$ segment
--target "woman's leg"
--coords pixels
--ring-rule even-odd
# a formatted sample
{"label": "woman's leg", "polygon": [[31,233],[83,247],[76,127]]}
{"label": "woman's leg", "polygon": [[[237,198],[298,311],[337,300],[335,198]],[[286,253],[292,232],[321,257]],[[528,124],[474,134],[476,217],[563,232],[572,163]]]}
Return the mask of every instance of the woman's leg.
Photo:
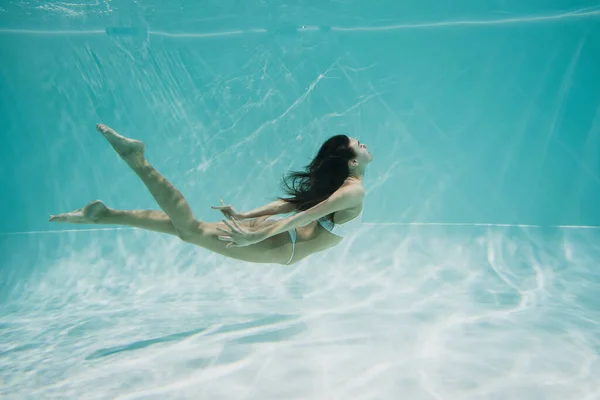
{"label": "woman's leg", "polygon": [[144,154],[144,143],[123,137],[107,126],[98,124],[96,129],[103,134],[117,153],[142,180],[164,213],[153,211],[123,211],[107,209],[100,201],[96,201],[83,208],[69,213],[51,216],[50,221],[77,223],[123,224],[176,235],[183,240],[231,258],[258,263],[287,263],[291,249],[291,242],[288,233],[282,233],[251,246],[226,248],[227,243],[217,239],[220,234],[217,227],[225,228],[224,223],[207,223],[196,220],[186,200],[180,192],[146,161]]}
{"label": "woman's leg", "polygon": [[187,202],[182,194],[168,181],[148,163],[144,156],[144,150],[145,146],[142,142],[124,137],[118,134],[112,129],[105,125],[98,124],[97,129],[107,140],[118,154],[141,179],[159,206],[168,217],[177,235],[183,239],[187,236],[199,233],[200,223],[195,218]]}
{"label": "woman's leg", "polygon": [[164,212],[155,210],[110,210],[108,214],[98,219],[95,223],[97,224],[124,225],[178,236],[178,235],[169,218]]}
{"label": "woman's leg", "polygon": [[[154,210],[117,210],[109,208],[100,200],[96,200],[91,202],[82,208],[66,213],[54,215],[50,215],[50,222],[60,222],[78,224],[94,224],[123,225],[178,236],[167,214],[162,211]],[[238,224],[251,231],[258,226],[265,226],[276,222],[265,223],[266,217],[261,217],[251,220],[238,221]],[[221,226],[225,228],[224,224],[212,224]]]}
{"label": "woman's leg", "polygon": [[84,207],[67,213],[50,216],[50,222],[61,222],[79,224],[97,224],[122,225],[134,227],[157,232],[165,233],[178,236],[168,216],[163,211],[149,210],[116,210],[106,207],[103,202],[99,200],[95,200]]}

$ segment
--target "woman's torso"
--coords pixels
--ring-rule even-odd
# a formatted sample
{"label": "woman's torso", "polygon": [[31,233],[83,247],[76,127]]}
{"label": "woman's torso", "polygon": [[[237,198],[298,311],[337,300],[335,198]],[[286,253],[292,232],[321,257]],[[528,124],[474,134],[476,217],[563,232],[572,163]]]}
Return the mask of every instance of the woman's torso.
{"label": "woman's torso", "polygon": [[[325,228],[318,221],[314,221],[306,225],[296,229],[296,239],[294,255],[292,262],[297,262],[310,255],[330,248],[335,246],[341,242],[343,238]],[[358,217],[361,213],[363,208],[363,203],[355,207],[335,212],[334,214],[326,217],[329,221],[324,222],[324,226],[333,225],[339,225],[344,224]],[[275,223],[279,218],[270,216],[258,218],[252,221],[244,221],[243,224],[251,230],[261,228]],[[287,233],[282,233],[271,239],[279,241],[282,240],[290,244],[284,246],[291,251],[291,242]],[[334,227],[333,231],[336,231]]]}
{"label": "woman's torso", "polygon": [[[337,245],[344,239],[325,229],[318,221],[313,221],[307,225],[297,228],[297,237],[295,253],[293,262],[298,261],[310,255],[327,249]],[[336,224],[343,224],[359,216],[362,210],[362,206],[337,212],[333,216],[333,222]]]}
{"label": "woman's torso", "polygon": [[[296,239],[294,255],[292,262],[297,262],[310,255],[315,253],[320,252],[335,246],[341,242],[343,238],[326,230],[318,221],[314,221],[306,225],[296,229]],[[333,216],[333,220],[335,224],[343,224],[359,216],[362,211],[362,206],[337,212]],[[262,228],[277,222],[277,218],[267,217],[263,217],[250,221],[244,221],[241,223],[251,230]],[[281,236],[281,241],[285,236],[285,241],[289,242],[289,236],[286,232],[276,236]],[[285,246],[290,248],[287,250],[291,251],[291,244]]]}

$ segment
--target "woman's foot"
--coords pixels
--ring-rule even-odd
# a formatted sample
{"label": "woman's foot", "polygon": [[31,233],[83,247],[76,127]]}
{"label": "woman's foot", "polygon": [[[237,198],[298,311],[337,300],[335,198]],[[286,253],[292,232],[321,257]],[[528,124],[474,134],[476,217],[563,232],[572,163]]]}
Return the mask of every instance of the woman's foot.
{"label": "woman's foot", "polygon": [[97,124],[96,127],[97,131],[103,134],[103,135],[122,159],[129,163],[130,161],[143,159],[143,157],[145,146],[143,142],[136,140],[127,138],[118,134],[111,128],[103,124]]}
{"label": "woman's foot", "polygon": [[101,217],[110,211],[101,200],[94,200],[84,207],[71,212],[55,215],[51,215],[49,219],[50,222],[59,222],[79,224],[93,224]]}

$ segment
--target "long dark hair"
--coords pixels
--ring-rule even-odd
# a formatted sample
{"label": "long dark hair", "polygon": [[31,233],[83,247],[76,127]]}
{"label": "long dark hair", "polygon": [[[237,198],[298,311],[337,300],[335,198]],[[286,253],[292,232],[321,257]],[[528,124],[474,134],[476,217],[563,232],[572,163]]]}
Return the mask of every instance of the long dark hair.
{"label": "long dark hair", "polygon": [[288,197],[280,197],[280,199],[295,205],[298,211],[306,210],[326,199],[340,187],[349,176],[349,169],[348,162],[357,156],[350,146],[350,138],[345,135],[335,135],[324,142],[314,159],[301,171],[291,171],[282,179],[282,186]]}

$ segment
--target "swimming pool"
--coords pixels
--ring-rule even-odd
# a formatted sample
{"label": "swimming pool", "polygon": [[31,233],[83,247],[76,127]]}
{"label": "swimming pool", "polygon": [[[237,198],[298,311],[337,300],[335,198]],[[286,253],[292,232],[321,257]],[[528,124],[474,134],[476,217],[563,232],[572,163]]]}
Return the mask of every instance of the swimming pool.
{"label": "swimming pool", "polygon": [[[600,8],[593,2],[467,2],[450,6],[444,2],[303,2],[302,6],[267,2],[216,2],[205,5],[115,1],[67,3],[15,2],[0,6],[0,109],[2,120],[0,223],[0,395],[6,398],[225,398],[590,399],[600,396],[600,300],[600,207],[600,30]],[[283,171],[304,165],[325,138],[341,131],[365,142],[376,157],[364,181],[368,192],[361,231],[337,248],[290,267],[253,265],[227,260],[160,234],[107,226],[49,225],[47,215],[76,209],[97,198],[116,208],[157,208],[144,187],[93,129],[98,121],[146,142],[148,159],[186,195],[199,219],[221,218],[209,208],[221,197],[243,210],[274,200]]]}

